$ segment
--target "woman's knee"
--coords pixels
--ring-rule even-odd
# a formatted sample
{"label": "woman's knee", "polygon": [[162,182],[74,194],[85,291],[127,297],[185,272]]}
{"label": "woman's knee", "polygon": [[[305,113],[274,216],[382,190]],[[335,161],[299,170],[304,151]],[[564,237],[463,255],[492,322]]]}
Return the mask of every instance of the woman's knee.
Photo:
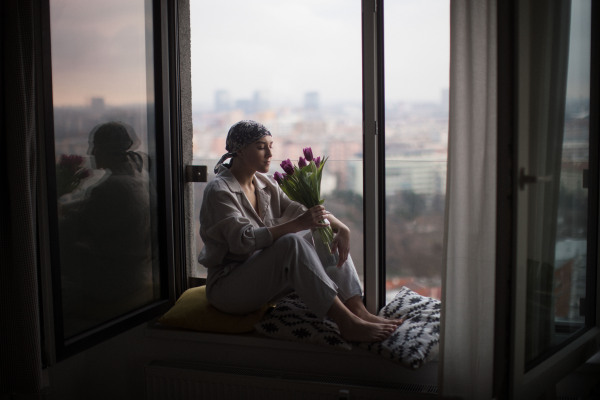
{"label": "woman's knee", "polygon": [[275,245],[287,251],[297,252],[299,248],[303,248],[303,242],[307,242],[303,238],[296,234],[287,234],[280,237],[275,243]]}
{"label": "woman's knee", "polygon": [[296,234],[286,234],[278,239],[275,244],[278,248],[279,252],[281,252],[282,257],[304,258],[314,256],[316,257],[316,253],[314,249],[309,242],[300,235]]}

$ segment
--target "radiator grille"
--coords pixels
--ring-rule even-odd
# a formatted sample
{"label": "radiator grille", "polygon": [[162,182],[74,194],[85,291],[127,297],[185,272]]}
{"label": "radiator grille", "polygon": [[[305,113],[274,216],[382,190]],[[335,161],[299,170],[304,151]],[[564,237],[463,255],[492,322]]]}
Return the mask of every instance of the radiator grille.
{"label": "radiator grille", "polygon": [[284,374],[274,371],[259,371],[241,368],[236,368],[197,366],[158,362],[154,362],[145,367],[146,400],[189,400],[193,399],[222,400],[234,399],[289,400],[360,400],[398,398],[398,394],[403,394],[402,398],[427,399],[437,394],[437,387],[432,385],[410,384],[384,388],[362,385],[355,383],[349,384],[331,377],[321,377],[326,379],[303,374]]}

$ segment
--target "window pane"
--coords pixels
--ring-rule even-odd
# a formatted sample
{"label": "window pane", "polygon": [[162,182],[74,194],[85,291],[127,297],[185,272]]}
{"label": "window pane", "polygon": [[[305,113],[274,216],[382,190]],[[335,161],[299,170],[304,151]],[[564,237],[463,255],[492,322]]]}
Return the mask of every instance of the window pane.
{"label": "window pane", "polygon": [[160,297],[158,268],[156,196],[156,145],[155,140],[152,28],[152,2],[142,0],[108,0],[104,1],[50,0],[52,66],[58,231],[63,334],[68,338],[150,303]]}
{"label": "window pane", "polygon": [[[362,138],[361,3],[337,0],[317,1],[262,0],[258,1],[229,0],[216,2],[191,2],[193,107],[194,119],[194,163],[207,165],[211,180],[214,165],[225,152],[225,139],[230,126],[240,119],[254,119],[266,125],[274,137],[274,154],[270,173],[283,170],[278,166],[283,159],[297,160],[304,147],[312,147],[314,154],[329,157],[323,174],[322,187],[326,208],[348,225],[352,232],[352,256],[361,277],[363,269]],[[198,223],[204,185],[196,183],[194,220]],[[200,277],[205,275],[205,267],[199,266],[190,275]],[[196,235],[197,254],[203,245]],[[228,18],[214,18],[223,14]]]}
{"label": "window pane", "polygon": [[[588,188],[597,183],[585,179],[590,162],[590,98],[591,0],[572,1],[566,11],[554,3],[543,13],[551,18],[541,19],[537,12],[531,16],[531,36],[536,45],[532,47],[531,84],[532,98],[529,130],[530,134],[528,173],[539,176],[538,183],[527,185],[528,202],[527,297],[525,364],[532,367],[560,348],[562,344],[576,336],[594,316],[586,313],[586,299],[594,297],[586,292],[589,265],[596,269],[596,261],[588,259],[588,240],[593,240],[595,233],[588,230],[589,210]],[[549,34],[557,35],[550,40]]]}
{"label": "window pane", "polygon": [[440,299],[441,285],[448,126],[449,48],[449,0],[414,1],[410,0],[391,0],[385,2],[385,108],[386,262],[386,298],[390,301],[402,286],[406,286],[419,293]]}

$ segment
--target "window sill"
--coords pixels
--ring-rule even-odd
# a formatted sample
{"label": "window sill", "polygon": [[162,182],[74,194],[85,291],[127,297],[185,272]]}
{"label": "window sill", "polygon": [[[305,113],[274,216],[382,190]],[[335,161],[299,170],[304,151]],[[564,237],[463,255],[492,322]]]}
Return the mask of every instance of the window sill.
{"label": "window sill", "polygon": [[285,375],[331,383],[336,382],[369,387],[385,388],[403,391],[433,394],[437,393],[437,361],[432,361],[417,370],[412,370],[363,349],[355,347],[351,350],[340,350],[317,345],[268,338],[255,333],[243,334],[220,334],[190,331],[168,328],[151,321],[146,327],[144,335],[149,339],[174,348],[167,360],[155,360],[164,363],[175,365],[186,365],[186,368],[216,370],[245,368],[254,371],[277,371],[278,376]]}

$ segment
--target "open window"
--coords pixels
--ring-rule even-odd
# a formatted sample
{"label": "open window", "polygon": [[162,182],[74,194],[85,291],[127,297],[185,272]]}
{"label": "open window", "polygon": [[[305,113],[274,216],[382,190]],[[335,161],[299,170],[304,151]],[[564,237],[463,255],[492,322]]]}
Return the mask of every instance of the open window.
{"label": "open window", "polygon": [[[448,118],[447,100],[449,56],[449,2],[445,0],[432,3],[396,2],[370,1],[352,1],[340,8],[338,2],[273,2],[269,0],[250,3],[230,0],[221,2],[191,2],[191,47],[193,138],[194,164],[207,165],[209,180],[214,176],[212,169],[225,150],[225,139],[229,126],[241,119],[254,119],[266,125],[274,134],[274,154],[270,174],[278,171],[281,160],[301,156],[303,147],[312,147],[315,154],[329,157],[323,177],[323,192],[327,209],[347,224],[352,232],[352,256],[373,309],[383,306],[404,285],[426,296],[440,297],[446,153]],[[204,184],[194,184],[193,231],[195,236],[187,272],[193,278],[205,278],[205,268],[193,261],[202,246],[197,225]],[[225,20],[214,17],[227,14]]]}
{"label": "open window", "polygon": [[46,11],[50,34],[46,36],[46,82],[47,104],[53,105],[46,113],[45,157],[46,161],[47,197],[48,247],[52,284],[43,286],[53,297],[53,321],[47,321],[52,327],[56,357],[60,359],[148,319],[168,305],[173,266],[173,235],[170,222],[173,218],[171,192],[169,80],[165,78],[168,65],[167,2],[144,0],[86,2],[49,0]]}
{"label": "open window", "polygon": [[598,327],[598,187],[598,89],[597,70],[597,45],[592,45],[597,38],[598,6],[586,0],[552,2],[534,1],[517,1],[516,50],[518,82],[515,105],[518,138],[516,158],[519,167],[515,171],[516,212],[515,217],[515,272],[512,315],[513,321],[512,397],[522,399],[537,397],[554,388],[543,383],[557,381],[597,351],[600,331]]}

